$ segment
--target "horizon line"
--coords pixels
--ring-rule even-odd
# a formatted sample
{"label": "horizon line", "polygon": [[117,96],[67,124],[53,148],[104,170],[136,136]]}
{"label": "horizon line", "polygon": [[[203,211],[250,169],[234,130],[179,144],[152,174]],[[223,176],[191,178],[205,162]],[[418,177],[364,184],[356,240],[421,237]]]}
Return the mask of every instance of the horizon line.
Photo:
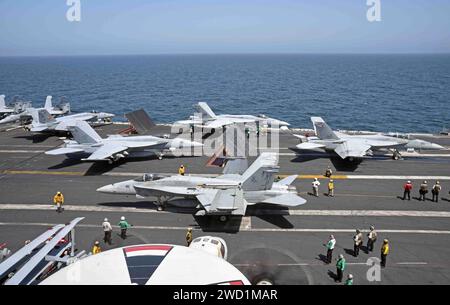
{"label": "horizon line", "polygon": [[201,56],[234,55],[450,55],[450,52],[222,52],[187,52],[185,53],[182,52],[178,53],[114,53],[106,54],[108,53],[96,54],[53,54],[31,55],[20,54],[18,55],[0,55],[0,58],[15,58],[22,57],[20,58],[41,57],[98,57],[141,56]]}

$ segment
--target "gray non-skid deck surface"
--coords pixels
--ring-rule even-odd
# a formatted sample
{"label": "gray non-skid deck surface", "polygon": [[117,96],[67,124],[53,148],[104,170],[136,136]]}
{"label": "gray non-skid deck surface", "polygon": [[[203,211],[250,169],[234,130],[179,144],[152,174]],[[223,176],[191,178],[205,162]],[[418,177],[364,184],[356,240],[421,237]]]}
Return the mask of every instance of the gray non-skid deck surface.
{"label": "gray non-skid deck surface", "polygon": [[[106,216],[115,224],[123,214],[135,227],[130,230],[130,237],[124,241],[114,234],[114,247],[139,243],[184,243],[185,228],[193,225],[195,236],[210,234],[222,237],[228,242],[230,260],[251,279],[262,273],[273,275],[277,283],[298,284],[334,284],[329,272],[335,270],[334,265],[326,266],[320,259],[325,252],[324,244],[330,233],[334,232],[338,242],[335,254],[342,253],[349,259],[348,271],[355,275],[355,284],[371,284],[365,279],[368,267],[364,264],[369,256],[378,256],[381,240],[388,237],[391,242],[391,254],[388,259],[388,268],[383,270],[381,284],[424,284],[433,283],[448,284],[450,280],[450,213],[429,216],[419,211],[450,212],[449,190],[450,180],[442,181],[443,192],[439,203],[399,200],[404,181],[386,177],[382,179],[336,179],[336,198],[324,197],[326,180],[322,180],[321,195],[318,199],[309,195],[311,181],[309,177],[321,175],[329,164],[333,167],[338,178],[346,175],[409,176],[450,176],[450,158],[439,156],[431,158],[407,158],[397,162],[386,157],[375,160],[366,160],[356,168],[335,167],[328,158],[298,157],[289,149],[299,141],[286,132],[280,136],[280,175],[296,174],[308,177],[295,181],[298,192],[308,200],[307,204],[292,211],[293,215],[251,216],[244,219],[232,219],[226,226],[217,221],[194,218],[189,212],[171,209],[159,214],[150,200],[138,200],[132,196],[115,196],[97,193],[96,188],[107,184],[132,178],[132,175],[145,172],[176,173],[180,164],[185,164],[188,173],[203,174],[218,174],[222,169],[204,166],[209,157],[149,159],[128,162],[113,166],[65,161],[63,157],[46,156],[43,152],[61,144],[57,137],[31,137],[21,130],[0,133],[0,243],[5,241],[12,250],[20,248],[25,240],[34,238],[52,224],[65,223],[78,216],[87,216],[77,231],[78,248],[90,249],[94,241],[102,237],[101,222]],[[374,254],[361,253],[359,259],[351,256],[353,229],[366,229],[372,224],[381,230]],[[67,211],[58,215],[50,205],[52,196],[59,189],[65,194]],[[125,127],[116,125],[97,128],[102,135],[115,133]],[[445,146],[450,146],[450,137],[439,137],[431,140]],[[158,126],[155,132],[159,134],[167,133],[169,128]],[[359,216],[340,216],[351,211],[360,211]],[[414,181],[416,187],[412,197],[417,197],[418,181]],[[372,211],[379,211],[375,216],[369,216]],[[309,216],[302,212],[316,211]],[[407,212],[405,217],[400,211]],[[445,151],[438,154],[449,154]]]}

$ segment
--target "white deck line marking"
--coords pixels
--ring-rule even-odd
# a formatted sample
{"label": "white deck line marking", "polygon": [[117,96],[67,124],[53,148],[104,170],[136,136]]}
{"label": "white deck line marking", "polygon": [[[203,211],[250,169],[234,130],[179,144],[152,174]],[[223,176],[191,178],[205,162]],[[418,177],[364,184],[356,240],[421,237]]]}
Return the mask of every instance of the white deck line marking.
{"label": "white deck line marking", "polygon": [[46,151],[43,150],[0,150],[0,153],[42,153]]}
{"label": "white deck line marking", "polygon": [[361,216],[384,217],[439,217],[450,218],[450,212],[444,211],[428,211],[388,210],[290,210],[288,214],[295,216]]}
{"label": "white deck line marking", "polygon": [[[253,228],[248,230],[242,230],[242,232],[275,232],[308,233],[327,233],[331,232],[338,233],[354,233],[354,228],[348,229],[257,229]],[[389,230],[377,230],[377,232],[382,233],[412,234],[423,234],[446,235],[450,235],[450,231],[430,230]],[[179,230],[186,231],[186,226],[179,227],[171,226],[139,226],[137,225],[132,227],[133,229],[156,230]],[[0,226],[42,226],[49,227],[57,225],[56,223],[41,223],[7,222],[0,222]],[[76,227],[87,228],[93,228],[97,229],[100,228],[100,224],[80,224]],[[367,232],[367,230],[360,230],[363,232]],[[114,225],[113,228],[120,228]],[[199,231],[202,229],[193,229]]]}
{"label": "white deck line marking", "polygon": [[32,144],[33,145],[27,144],[0,144],[0,147],[25,147],[34,148],[38,147],[39,148],[53,148],[56,146],[54,145],[48,145]]}
{"label": "white deck line marking", "polygon": [[[284,263],[276,264],[268,264],[271,266],[285,267],[294,266],[324,266],[328,268],[330,266],[328,265],[324,265],[323,263],[317,262],[319,263],[296,263],[282,264]],[[413,266],[420,265],[428,265],[428,263],[426,262],[398,262],[396,263],[391,263],[391,264],[407,266],[408,265],[415,265]],[[246,267],[259,266],[256,264],[233,264],[234,266],[239,267]],[[362,265],[366,266],[368,264],[366,263],[348,263],[347,261],[346,265]]]}
{"label": "white deck line marking", "polygon": [[[334,175],[335,179],[339,179],[366,180],[433,180],[450,181],[450,176],[408,176],[386,175]],[[13,170],[4,170],[5,174],[17,175],[22,174],[47,175],[58,175],[65,176],[63,175],[74,176],[83,176],[85,172],[72,172],[41,170]],[[145,172],[107,172],[102,174],[98,176],[124,177],[138,177],[142,176]],[[302,174],[297,177],[297,179],[305,180],[306,179],[310,179],[317,177],[320,179],[326,179],[320,174]],[[213,177],[219,176],[217,174],[189,174],[190,176]],[[176,173],[157,173],[164,175],[173,175]],[[280,176],[288,176],[285,174],[280,174]],[[35,151],[35,153],[39,153],[41,151]]]}
{"label": "white deck line marking", "polygon": [[[357,179],[366,180],[450,180],[450,176],[408,176],[386,175],[345,175],[346,179],[350,179],[359,180]],[[129,177],[136,177],[141,176],[145,173],[131,172],[109,172],[101,174],[104,176],[113,176],[122,177],[120,176]],[[199,176],[212,177],[219,176],[216,174],[189,174],[192,176]],[[322,175],[314,175],[302,174],[302,176],[313,176],[322,177]],[[173,175],[176,173],[158,173],[164,175]]]}
{"label": "white deck line marking", "polygon": [[[450,156],[450,154],[425,154],[413,153],[409,154],[405,153],[401,153],[402,157],[412,158],[431,157],[440,157],[449,158]],[[313,155],[322,156],[326,157],[325,156],[324,154],[314,154],[310,153],[306,154],[286,153],[279,153],[280,156],[303,156],[301,155],[309,156]],[[380,154],[376,156],[388,157],[392,156],[392,154]],[[370,157],[367,157],[367,159],[370,159]]]}
{"label": "white deck line marking", "polygon": [[[367,217],[425,217],[446,218],[450,218],[450,212],[444,211],[427,211],[395,210],[289,210],[289,216],[344,216]],[[80,205],[65,205],[64,207],[65,211],[96,212],[119,212],[142,213],[150,213],[171,214],[171,212],[154,210],[146,208],[126,207],[111,207]],[[0,210],[43,210],[47,211],[56,209],[54,205],[44,204],[0,204]],[[287,215],[285,211],[270,211],[275,215]],[[265,215],[262,211],[260,214]]]}
{"label": "white deck line marking", "polygon": [[386,175],[347,175],[347,179],[360,179],[381,180],[450,180],[450,176],[408,176]]}

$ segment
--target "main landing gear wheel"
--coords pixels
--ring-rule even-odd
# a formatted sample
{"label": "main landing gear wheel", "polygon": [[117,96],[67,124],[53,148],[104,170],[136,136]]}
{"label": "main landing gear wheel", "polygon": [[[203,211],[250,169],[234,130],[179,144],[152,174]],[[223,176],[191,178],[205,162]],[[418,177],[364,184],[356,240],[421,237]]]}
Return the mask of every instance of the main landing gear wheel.
{"label": "main landing gear wheel", "polygon": [[395,160],[399,160],[401,157],[401,155],[398,150],[394,150],[393,153],[392,159],[393,158]]}
{"label": "main landing gear wheel", "polygon": [[219,216],[219,220],[220,222],[224,222],[228,221],[228,216],[224,215],[220,215],[222,216]]}
{"label": "main landing gear wheel", "polygon": [[165,206],[168,201],[168,197],[166,196],[160,196],[159,198],[158,196],[156,203],[158,212],[159,211],[163,211],[165,208]]}

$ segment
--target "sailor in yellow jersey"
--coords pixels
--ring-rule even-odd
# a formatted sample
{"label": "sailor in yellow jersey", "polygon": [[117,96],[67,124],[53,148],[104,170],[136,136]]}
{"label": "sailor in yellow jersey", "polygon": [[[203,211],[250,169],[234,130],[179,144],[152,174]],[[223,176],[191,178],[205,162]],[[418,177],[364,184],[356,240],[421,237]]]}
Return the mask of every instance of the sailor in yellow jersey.
{"label": "sailor in yellow jersey", "polygon": [[384,239],[383,244],[381,248],[381,267],[383,267],[383,269],[386,265],[386,261],[387,255],[388,255],[390,250],[389,241],[386,239]]}

